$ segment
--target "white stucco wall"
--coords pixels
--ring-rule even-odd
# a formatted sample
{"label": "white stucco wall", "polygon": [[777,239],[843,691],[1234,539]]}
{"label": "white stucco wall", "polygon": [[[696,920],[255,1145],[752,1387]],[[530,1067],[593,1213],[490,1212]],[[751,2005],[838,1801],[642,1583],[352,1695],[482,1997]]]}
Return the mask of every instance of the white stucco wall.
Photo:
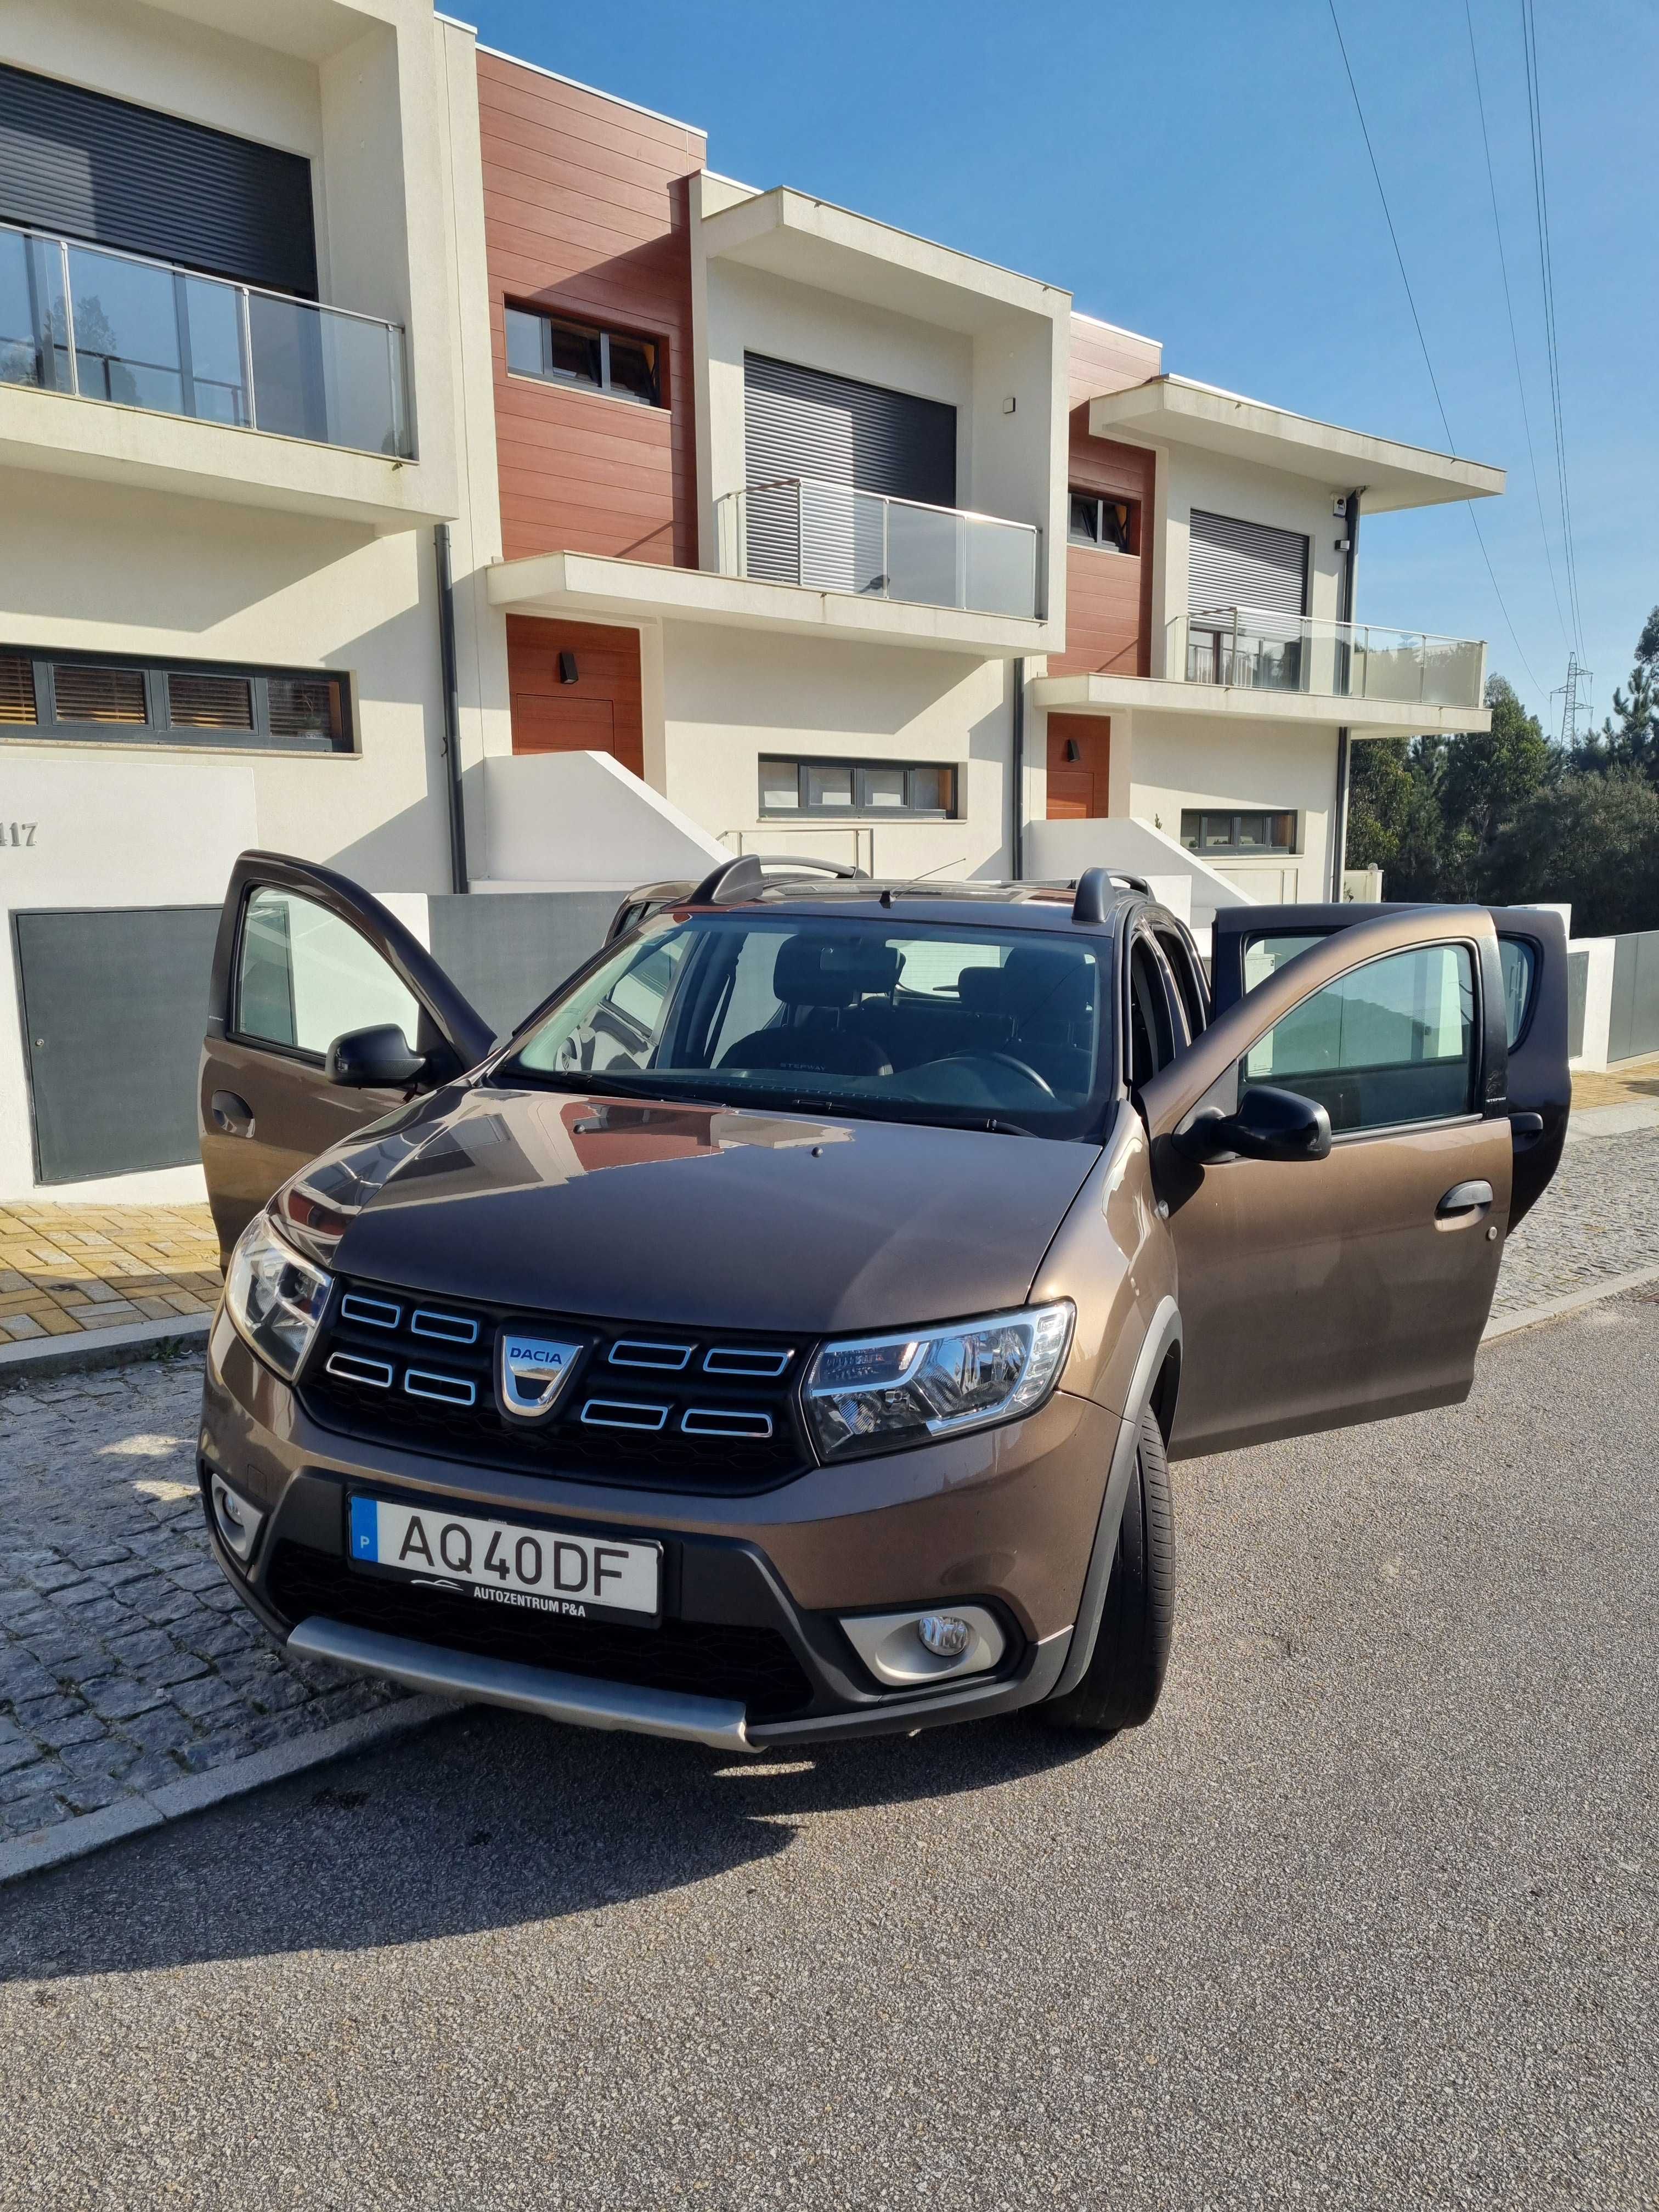
{"label": "white stucco wall", "polygon": [[[1182,810],[1194,807],[1296,809],[1298,817],[1298,850],[1291,854],[1244,858],[1213,856],[1211,865],[1259,902],[1322,900],[1328,879],[1329,819],[1334,793],[1336,746],[1334,732],[1228,717],[1181,717],[1161,714],[1135,716],[1127,738],[1130,758],[1128,812],[1178,839]],[[1113,717],[1113,754],[1118,751],[1120,729],[1131,717]]]}
{"label": "white stucco wall", "polygon": [[[1008,665],[890,647],[863,647],[669,623],[661,632],[664,790],[673,803],[732,850],[813,850],[892,874],[997,875],[1006,872],[1012,679]],[[963,818],[927,823],[864,817],[835,823],[760,817],[757,762],[762,755],[951,763],[959,770]]]}

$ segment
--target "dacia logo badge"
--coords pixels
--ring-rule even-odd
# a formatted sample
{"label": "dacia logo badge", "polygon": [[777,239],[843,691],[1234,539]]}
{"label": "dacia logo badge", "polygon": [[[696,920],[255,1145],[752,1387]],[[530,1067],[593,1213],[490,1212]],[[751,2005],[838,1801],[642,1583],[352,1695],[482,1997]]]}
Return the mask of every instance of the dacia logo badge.
{"label": "dacia logo badge", "polygon": [[544,1337],[508,1327],[501,1329],[497,1339],[496,1367],[497,1397],[502,1413],[522,1423],[546,1419],[553,1411],[584,1349],[581,1341]]}

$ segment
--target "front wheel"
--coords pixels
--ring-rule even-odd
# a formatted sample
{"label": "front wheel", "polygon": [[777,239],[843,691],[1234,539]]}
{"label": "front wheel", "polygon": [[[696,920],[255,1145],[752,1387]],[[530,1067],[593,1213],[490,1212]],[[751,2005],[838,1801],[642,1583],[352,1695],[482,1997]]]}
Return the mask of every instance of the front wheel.
{"label": "front wheel", "polygon": [[1095,1645],[1088,1667],[1076,1687],[1038,1708],[1044,1718],[1056,1726],[1108,1735],[1147,1722],[1157,1705],[1167,1668],[1173,1626],[1173,1515],[1167,1458],[1163,1435],[1150,1407],[1141,1415],[1136,1455]]}

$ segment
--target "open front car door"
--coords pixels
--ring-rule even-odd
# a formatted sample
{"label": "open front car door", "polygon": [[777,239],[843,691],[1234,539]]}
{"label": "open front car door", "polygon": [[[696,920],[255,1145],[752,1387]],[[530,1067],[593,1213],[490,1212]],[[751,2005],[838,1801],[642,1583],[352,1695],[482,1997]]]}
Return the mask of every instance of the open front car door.
{"label": "open front car door", "polygon": [[473,1066],[492,1048],[494,1034],[410,932],[377,899],[333,870],[279,855],[251,851],[238,859],[225,901],[215,952],[198,1102],[202,1157],[223,1261],[247,1221],[298,1168],[337,1141]]}
{"label": "open front car door", "polygon": [[1504,976],[1493,919],[1483,908],[1401,908],[1317,938],[1252,988],[1142,1088],[1156,1191],[1176,1245],[1185,1348],[1173,1449],[1189,1455],[1458,1402],[1467,1395],[1502,1255],[1512,1198]]}

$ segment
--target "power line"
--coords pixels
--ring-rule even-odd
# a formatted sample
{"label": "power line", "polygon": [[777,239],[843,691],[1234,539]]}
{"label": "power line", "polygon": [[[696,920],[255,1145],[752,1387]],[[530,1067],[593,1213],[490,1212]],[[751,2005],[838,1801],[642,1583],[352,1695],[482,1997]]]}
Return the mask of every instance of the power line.
{"label": "power line", "polygon": [[[1330,15],[1401,279],[1444,432],[1449,452],[1456,458],[1456,448],[1414,298],[1336,12],[1335,0],[1328,0]],[[1542,688],[1530,667],[1503,596],[1472,501],[1464,502],[1504,623],[1534,692],[1543,696]]]}
{"label": "power line", "polygon": [[1582,658],[1583,641],[1565,452],[1541,118],[1535,28],[1532,0],[1522,0],[1521,14],[1525,59],[1534,199],[1552,410],[1569,601],[1572,613],[1576,641]]}
{"label": "power line", "polygon": [[1488,178],[1498,251],[1530,471],[1547,571],[1564,644],[1571,645],[1556,577],[1547,521],[1544,514],[1510,289],[1484,102],[1470,0],[1463,0],[1482,142]]}

